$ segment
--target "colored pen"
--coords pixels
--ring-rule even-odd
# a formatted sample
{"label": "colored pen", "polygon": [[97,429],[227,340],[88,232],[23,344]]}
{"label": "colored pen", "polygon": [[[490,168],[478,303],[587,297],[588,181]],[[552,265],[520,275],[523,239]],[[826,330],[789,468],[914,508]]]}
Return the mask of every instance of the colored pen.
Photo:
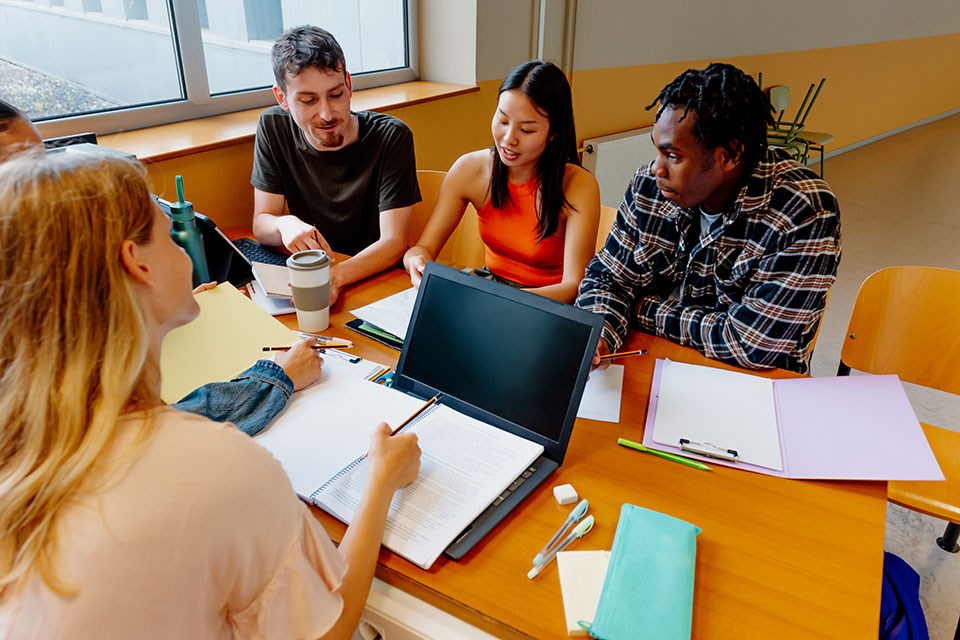
{"label": "colored pen", "polygon": [[649,448],[639,443],[622,438],[618,438],[618,444],[642,452],[698,469],[710,471],[710,467],[698,461],[682,456]]}
{"label": "colored pen", "polygon": [[401,430],[420,415],[427,409],[438,401],[442,394],[437,394],[428,400],[407,418],[391,431],[392,436]]}
{"label": "colored pen", "polygon": [[542,561],[531,569],[526,576],[530,579],[533,579],[555,558],[557,553],[564,550],[567,546],[575,540],[581,538],[589,532],[594,525],[594,515],[589,515],[578,525],[573,530],[563,541],[552,550],[548,554]]}
{"label": "colored pen", "polygon": [[608,354],[599,357],[601,361],[605,360],[609,360],[617,358],[634,356],[647,354],[647,350],[636,350],[634,351],[627,351]]}
{"label": "colored pen", "polygon": [[[352,348],[354,344],[345,342],[337,343],[328,343],[314,345],[310,348],[317,350],[320,350],[336,348]],[[261,350],[265,352],[274,351],[285,351],[290,350],[293,346],[263,346]]]}
{"label": "colored pen", "polygon": [[570,528],[586,514],[589,504],[587,499],[583,499],[571,512],[563,524],[540,551],[536,555],[533,560],[534,565],[539,564],[543,558],[562,536],[566,534]]}

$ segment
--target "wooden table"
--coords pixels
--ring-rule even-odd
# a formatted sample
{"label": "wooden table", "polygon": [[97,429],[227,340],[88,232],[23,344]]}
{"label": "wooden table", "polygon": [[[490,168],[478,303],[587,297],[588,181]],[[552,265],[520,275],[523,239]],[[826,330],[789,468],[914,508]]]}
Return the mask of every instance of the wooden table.
{"label": "wooden table", "polygon": [[[696,470],[616,445],[619,436],[641,441],[655,357],[728,368],[689,349],[646,334],[633,333],[624,348],[650,350],[650,355],[626,359],[620,424],[578,419],[563,467],[459,563],[441,557],[427,572],[383,548],[380,552],[378,578],[499,637],[566,638],[562,601],[555,562],[534,581],[525,578],[533,557],[565,518],[570,508],[557,505],[550,490],[557,484],[571,483],[589,502],[597,524],[588,536],[574,544],[572,549],[610,549],[622,503],[631,503],[681,518],[702,528],[698,543],[693,620],[694,638],[877,638],[886,506],[886,482],[796,481],[715,466],[712,472]],[[341,327],[354,316],[347,312],[409,286],[409,278],[402,271],[393,271],[348,288],[334,307],[329,335],[348,337],[356,344],[353,353],[394,365],[399,354]],[[345,526],[324,512],[314,511],[334,539],[341,540]],[[769,377],[787,377],[789,372],[774,371]],[[295,315],[282,318],[295,328]]]}

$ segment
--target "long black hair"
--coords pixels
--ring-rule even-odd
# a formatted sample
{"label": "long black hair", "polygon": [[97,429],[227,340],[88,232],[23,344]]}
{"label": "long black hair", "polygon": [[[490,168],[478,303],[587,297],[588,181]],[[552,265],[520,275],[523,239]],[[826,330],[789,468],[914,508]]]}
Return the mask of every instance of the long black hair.
{"label": "long black hair", "polygon": [[[575,209],[563,194],[563,181],[567,163],[580,164],[576,149],[576,136],[570,87],[563,72],[552,63],[534,60],[522,64],[507,75],[499,89],[498,96],[506,91],[518,90],[529,99],[536,109],[549,119],[549,129],[546,147],[537,164],[536,173],[540,196],[538,215],[539,241],[556,232],[559,225],[560,214],[564,207]],[[500,209],[510,198],[508,187],[508,169],[502,162],[494,144],[491,148],[493,159],[490,189],[493,206]]]}
{"label": "long black hair", "polygon": [[767,146],[766,130],[773,124],[772,108],[768,97],[751,77],[735,66],[721,63],[713,63],[703,70],[689,69],[663,88],[648,110],[659,103],[656,120],[668,106],[684,110],[683,118],[691,111],[697,115],[693,130],[695,139],[709,149],[722,146],[735,155],[742,150],[742,161],[750,172],[764,153]]}

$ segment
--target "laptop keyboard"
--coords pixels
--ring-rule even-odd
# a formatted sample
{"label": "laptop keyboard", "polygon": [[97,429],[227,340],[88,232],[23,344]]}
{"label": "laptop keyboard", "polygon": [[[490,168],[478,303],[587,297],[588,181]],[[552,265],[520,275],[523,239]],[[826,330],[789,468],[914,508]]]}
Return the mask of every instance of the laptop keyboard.
{"label": "laptop keyboard", "polygon": [[526,479],[532,476],[536,471],[536,467],[532,466],[525,471],[502,493],[490,504],[494,507],[498,506],[524,483]]}
{"label": "laptop keyboard", "polygon": [[240,238],[233,243],[241,253],[251,262],[258,262],[280,266],[286,266],[286,262],[287,256],[273,249],[265,247],[257,242],[247,238]]}

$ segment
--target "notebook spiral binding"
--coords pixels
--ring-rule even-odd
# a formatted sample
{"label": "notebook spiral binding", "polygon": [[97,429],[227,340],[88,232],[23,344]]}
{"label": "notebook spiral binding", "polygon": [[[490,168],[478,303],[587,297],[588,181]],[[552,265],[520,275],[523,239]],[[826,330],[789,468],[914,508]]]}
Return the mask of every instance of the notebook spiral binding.
{"label": "notebook spiral binding", "polygon": [[[319,505],[317,498],[326,490],[363,463],[367,457],[366,453],[351,462],[324,483],[315,491],[309,497],[311,502]],[[413,427],[434,411],[440,404],[435,404],[429,407],[395,433],[402,433],[407,431]]]}

